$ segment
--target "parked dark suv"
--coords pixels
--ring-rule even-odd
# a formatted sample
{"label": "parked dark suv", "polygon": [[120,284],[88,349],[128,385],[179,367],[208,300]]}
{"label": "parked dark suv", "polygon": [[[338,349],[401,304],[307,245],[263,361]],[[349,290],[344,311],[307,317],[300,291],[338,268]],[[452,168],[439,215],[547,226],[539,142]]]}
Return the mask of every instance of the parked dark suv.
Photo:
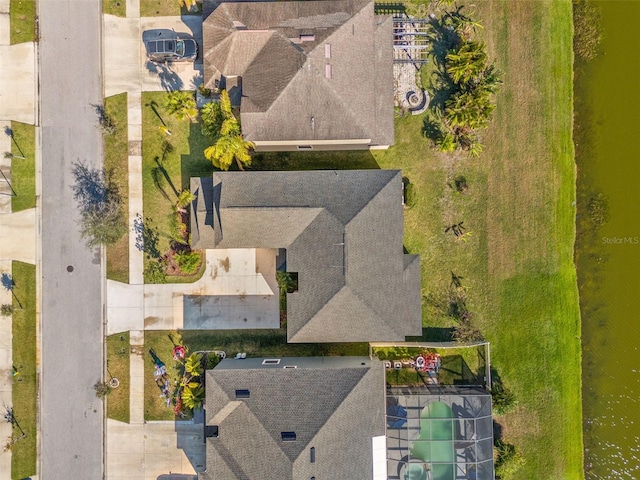
{"label": "parked dark suv", "polygon": [[148,58],[152,61],[157,62],[168,62],[195,61],[198,54],[198,46],[196,41],[191,37],[185,34],[175,34],[168,35],[162,31],[163,33],[155,35],[151,32],[144,32],[143,38],[150,38],[144,41]]}

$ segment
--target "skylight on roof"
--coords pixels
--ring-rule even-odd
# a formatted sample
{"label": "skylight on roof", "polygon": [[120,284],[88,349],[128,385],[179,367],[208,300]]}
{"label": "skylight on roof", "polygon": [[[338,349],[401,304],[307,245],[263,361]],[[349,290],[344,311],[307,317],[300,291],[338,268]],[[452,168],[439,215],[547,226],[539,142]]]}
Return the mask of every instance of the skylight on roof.
{"label": "skylight on roof", "polygon": [[282,441],[295,441],[296,439],[296,433],[291,431],[287,431],[285,432],[281,432],[281,437]]}

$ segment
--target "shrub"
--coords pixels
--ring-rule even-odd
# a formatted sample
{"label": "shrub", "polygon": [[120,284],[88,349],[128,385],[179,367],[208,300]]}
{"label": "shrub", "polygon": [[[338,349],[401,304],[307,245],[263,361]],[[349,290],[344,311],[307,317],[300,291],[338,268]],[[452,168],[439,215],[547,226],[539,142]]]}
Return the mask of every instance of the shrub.
{"label": "shrub", "polygon": [[574,0],[573,5],[574,29],[574,51],[576,55],[584,60],[591,60],[597,56],[598,48],[602,38],[602,33],[600,23],[600,9],[587,0]]}
{"label": "shrub", "polygon": [[199,265],[201,257],[197,252],[189,251],[191,252],[182,252],[175,255],[176,262],[177,262],[182,272],[186,274],[192,274],[196,272]]}
{"label": "shrub", "polygon": [[460,175],[455,177],[454,182],[455,188],[458,193],[463,193],[467,191],[468,189],[468,184],[466,178]]}
{"label": "shrub", "polygon": [[513,409],[518,404],[514,394],[500,382],[494,382],[491,388],[492,401],[493,411],[498,415],[502,415]]}
{"label": "shrub", "polygon": [[106,397],[107,395],[111,393],[112,389],[112,387],[106,382],[98,380],[94,386],[94,388],[97,397],[102,398]]}
{"label": "shrub", "polygon": [[0,307],[0,315],[6,317],[11,316],[13,312],[14,309],[12,304],[2,304]]}
{"label": "shrub", "polygon": [[157,260],[150,260],[147,264],[143,273],[145,283],[156,284],[162,284],[167,283],[167,276],[165,272],[165,267],[164,262]]}
{"label": "shrub", "polygon": [[406,207],[411,207],[415,205],[416,199],[416,195],[414,186],[407,177],[403,177],[402,182],[403,180],[404,192],[404,203]]}
{"label": "shrub", "polygon": [[596,194],[589,202],[588,211],[589,218],[593,224],[595,229],[599,229],[607,222],[608,218],[608,203],[606,197],[601,193]]}
{"label": "shrub", "polygon": [[512,478],[516,478],[515,475],[520,468],[524,463],[524,459],[516,449],[514,445],[506,443],[501,440],[496,440],[494,449],[495,471],[496,479],[505,480]]}

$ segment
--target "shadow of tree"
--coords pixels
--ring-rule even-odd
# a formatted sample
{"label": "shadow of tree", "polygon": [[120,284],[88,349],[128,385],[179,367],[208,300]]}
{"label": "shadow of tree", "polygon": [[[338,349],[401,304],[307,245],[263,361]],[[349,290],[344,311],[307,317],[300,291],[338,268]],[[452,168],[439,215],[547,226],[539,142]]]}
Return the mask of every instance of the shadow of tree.
{"label": "shadow of tree", "polygon": [[150,75],[156,75],[159,79],[162,88],[166,91],[181,90],[184,84],[179,75],[170,68],[170,63],[160,63],[149,61],[147,61],[145,65]]}

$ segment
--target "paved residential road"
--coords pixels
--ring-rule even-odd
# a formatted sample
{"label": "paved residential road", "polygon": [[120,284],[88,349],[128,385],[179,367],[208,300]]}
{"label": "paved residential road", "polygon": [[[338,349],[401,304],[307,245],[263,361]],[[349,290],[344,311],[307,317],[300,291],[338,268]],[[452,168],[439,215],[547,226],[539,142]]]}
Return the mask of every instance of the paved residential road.
{"label": "paved residential road", "polygon": [[[40,478],[46,480],[76,479],[97,480],[103,478],[103,402],[96,397],[93,386],[102,376],[103,360],[102,293],[101,269],[99,252],[87,249],[78,232],[76,203],[73,199],[71,187],[74,181],[71,171],[73,163],[84,160],[89,166],[100,167],[102,163],[102,141],[96,114],[91,104],[102,104],[101,43],[101,4],[96,0],[77,1],[67,0],[40,0],[38,4],[40,29],[39,62],[42,177],[42,270],[41,337]],[[70,274],[67,270],[68,266],[74,267]]]}

